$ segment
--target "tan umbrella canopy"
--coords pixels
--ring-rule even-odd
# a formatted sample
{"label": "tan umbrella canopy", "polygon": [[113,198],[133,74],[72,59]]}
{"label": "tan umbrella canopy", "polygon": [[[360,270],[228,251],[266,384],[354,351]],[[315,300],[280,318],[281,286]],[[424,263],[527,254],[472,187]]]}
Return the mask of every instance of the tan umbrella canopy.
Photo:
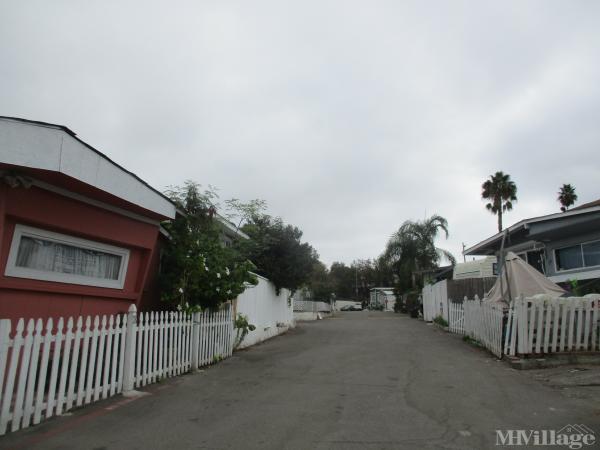
{"label": "tan umbrella canopy", "polygon": [[505,263],[497,280],[492,288],[488,293],[485,301],[493,303],[503,303],[506,307],[511,299],[515,299],[520,296],[529,297],[539,294],[546,294],[558,297],[566,293],[562,288],[548,279],[541,273],[518,256],[512,252],[508,252],[505,259]]}

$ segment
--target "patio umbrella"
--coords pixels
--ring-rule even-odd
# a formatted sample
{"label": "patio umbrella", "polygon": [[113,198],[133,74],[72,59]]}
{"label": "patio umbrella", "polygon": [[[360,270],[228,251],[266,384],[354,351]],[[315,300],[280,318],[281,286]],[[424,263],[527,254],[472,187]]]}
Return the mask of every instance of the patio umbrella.
{"label": "patio umbrella", "polygon": [[504,264],[497,280],[492,288],[485,297],[486,302],[503,304],[503,306],[507,306],[511,300],[520,296],[529,297],[539,294],[546,294],[557,297],[561,296],[566,293],[561,287],[551,281],[536,269],[512,252],[508,252],[506,256]]}

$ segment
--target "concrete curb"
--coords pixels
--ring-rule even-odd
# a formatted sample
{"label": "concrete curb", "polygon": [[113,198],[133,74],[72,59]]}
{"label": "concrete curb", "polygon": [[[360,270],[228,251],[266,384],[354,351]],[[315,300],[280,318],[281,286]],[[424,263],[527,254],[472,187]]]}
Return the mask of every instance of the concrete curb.
{"label": "concrete curb", "polygon": [[550,355],[539,358],[521,358],[504,356],[503,360],[511,367],[518,370],[526,370],[550,368],[571,365],[600,365],[600,353],[574,353],[570,354],[562,354]]}

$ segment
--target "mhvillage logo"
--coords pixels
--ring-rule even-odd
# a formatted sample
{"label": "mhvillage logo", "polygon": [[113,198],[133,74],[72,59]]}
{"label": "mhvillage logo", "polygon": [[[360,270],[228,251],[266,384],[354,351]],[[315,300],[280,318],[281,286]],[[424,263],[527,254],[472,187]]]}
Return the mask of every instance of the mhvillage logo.
{"label": "mhvillage logo", "polygon": [[580,449],[584,446],[594,445],[596,442],[595,432],[588,427],[582,424],[568,425],[557,431],[555,430],[496,430],[496,446],[564,446],[574,450]]}

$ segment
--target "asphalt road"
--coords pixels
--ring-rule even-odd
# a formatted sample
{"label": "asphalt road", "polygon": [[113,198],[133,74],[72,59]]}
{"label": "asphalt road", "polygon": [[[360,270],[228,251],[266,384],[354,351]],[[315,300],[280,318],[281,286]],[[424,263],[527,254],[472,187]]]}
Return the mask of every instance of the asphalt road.
{"label": "asphalt road", "polygon": [[235,354],[232,358],[199,373],[175,378],[148,388],[149,395],[132,401],[117,397],[29,429],[0,438],[0,448],[98,450],[129,449],[479,449],[497,448],[495,429],[559,429],[568,424],[582,423],[595,430],[600,440],[600,404],[587,396],[571,396],[521,371],[511,369],[485,352],[423,322],[392,313],[372,312],[348,312],[327,320],[300,324],[295,330],[265,343]]}

